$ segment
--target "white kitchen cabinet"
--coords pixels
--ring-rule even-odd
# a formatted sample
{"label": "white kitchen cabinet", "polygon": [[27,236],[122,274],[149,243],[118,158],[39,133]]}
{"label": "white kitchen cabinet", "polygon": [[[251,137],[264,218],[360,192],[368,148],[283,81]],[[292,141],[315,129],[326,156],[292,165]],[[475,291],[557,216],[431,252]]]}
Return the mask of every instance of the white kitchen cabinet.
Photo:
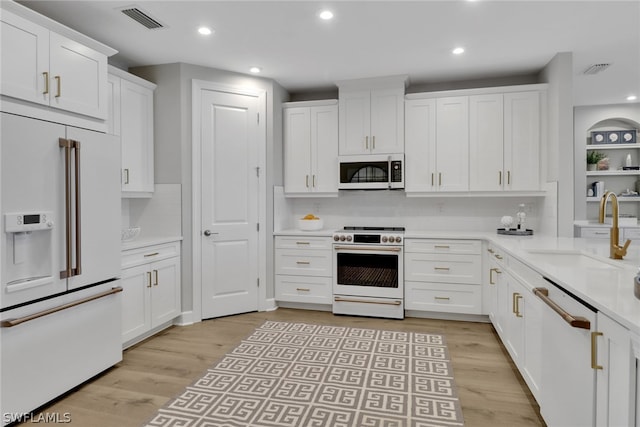
{"label": "white kitchen cabinet", "polygon": [[495,255],[498,254],[500,257],[500,249],[489,243],[483,264],[484,277],[483,300],[483,313],[489,316],[490,320],[499,333],[502,334],[502,329],[498,322],[498,287],[502,277],[502,267]]}
{"label": "white kitchen cabinet", "polygon": [[0,76],[0,93],[6,96],[99,119],[106,120],[107,108],[107,55],[99,51],[31,21],[3,8],[0,22],[2,61]]}
{"label": "white kitchen cabinet", "polygon": [[469,116],[470,126],[470,191],[539,191],[540,121],[540,103],[538,90],[525,92],[485,94],[470,96],[470,112]]}
{"label": "white kitchen cabinet", "polygon": [[481,314],[482,308],[481,263],[481,242],[468,240],[410,239],[405,239],[405,309],[412,310],[461,314]]}
{"label": "white kitchen cabinet", "polygon": [[376,79],[338,83],[339,89],[339,155],[380,154],[399,154],[404,152],[404,83],[406,79],[402,78]]}
{"label": "white kitchen cabinet", "polygon": [[336,100],[324,101],[284,103],[284,190],[286,195],[305,196],[338,196],[338,106]]}
{"label": "white kitchen cabinet", "polygon": [[153,96],[156,85],[119,69],[115,67],[109,66],[109,93],[111,97],[108,110],[109,114],[107,124],[109,131],[121,138],[122,166],[122,197],[150,197],[154,190],[154,165]]}
{"label": "white kitchen cabinet", "polygon": [[157,245],[123,251],[122,288],[122,341],[125,345],[133,343],[162,328],[170,325],[172,320],[179,316],[181,312],[180,299],[180,242],[174,242],[166,244]]}
{"label": "white kitchen cabinet", "polygon": [[596,371],[596,426],[610,427],[619,426],[633,426],[636,422],[635,416],[636,394],[636,359],[633,355],[631,343],[631,336],[628,330],[601,312],[597,313],[597,332],[595,332],[597,351],[597,356],[593,367]]}
{"label": "white kitchen cabinet", "polygon": [[433,192],[451,192],[468,191],[469,187],[468,96],[429,99],[411,99],[406,101],[406,119],[405,123],[406,133],[406,177],[405,192],[410,193]]}
{"label": "white kitchen cabinet", "polygon": [[280,302],[327,305],[332,303],[333,260],[332,241],[330,237],[310,237],[302,236],[275,236],[275,299]]}

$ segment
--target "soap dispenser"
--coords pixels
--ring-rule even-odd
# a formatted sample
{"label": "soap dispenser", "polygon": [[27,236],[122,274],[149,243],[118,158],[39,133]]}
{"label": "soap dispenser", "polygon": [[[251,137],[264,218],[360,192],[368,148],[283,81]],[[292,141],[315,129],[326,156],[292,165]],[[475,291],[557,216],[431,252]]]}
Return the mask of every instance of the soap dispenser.
{"label": "soap dispenser", "polygon": [[525,204],[520,204],[519,207],[518,211],[516,215],[517,219],[517,230],[520,231],[525,231],[526,229],[525,225],[526,215],[525,208]]}

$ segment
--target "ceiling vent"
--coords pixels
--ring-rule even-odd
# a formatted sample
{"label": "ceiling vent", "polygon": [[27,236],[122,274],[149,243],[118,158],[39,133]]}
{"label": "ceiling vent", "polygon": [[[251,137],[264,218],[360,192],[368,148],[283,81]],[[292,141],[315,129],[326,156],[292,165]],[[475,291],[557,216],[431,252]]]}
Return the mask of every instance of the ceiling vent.
{"label": "ceiling vent", "polygon": [[585,70],[583,74],[588,75],[593,75],[601,72],[607,69],[611,64],[609,63],[601,63],[599,64],[594,64],[590,66]]}
{"label": "ceiling vent", "polygon": [[145,12],[139,8],[135,6],[129,6],[125,8],[119,10],[123,13],[148,29],[158,29],[165,28],[165,26]]}

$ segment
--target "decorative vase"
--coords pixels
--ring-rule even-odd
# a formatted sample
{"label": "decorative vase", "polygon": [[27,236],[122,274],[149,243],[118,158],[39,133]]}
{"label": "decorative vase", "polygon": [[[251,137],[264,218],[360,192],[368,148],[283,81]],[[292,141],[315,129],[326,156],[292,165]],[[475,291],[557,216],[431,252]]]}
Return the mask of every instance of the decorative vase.
{"label": "decorative vase", "polygon": [[588,163],[587,166],[587,171],[596,171],[598,165],[595,163]]}

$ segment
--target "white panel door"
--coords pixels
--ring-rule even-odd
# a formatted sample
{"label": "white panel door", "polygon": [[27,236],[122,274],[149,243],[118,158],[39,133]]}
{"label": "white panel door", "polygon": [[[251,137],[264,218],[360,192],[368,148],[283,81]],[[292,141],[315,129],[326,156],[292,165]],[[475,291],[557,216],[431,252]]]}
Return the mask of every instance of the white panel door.
{"label": "white panel door", "polygon": [[311,182],[314,193],[337,194],[338,190],[339,171],[338,164],[338,105],[329,105],[331,106],[313,107],[311,109]]}
{"label": "white panel door", "polygon": [[459,97],[437,98],[436,128],[437,156],[436,164],[438,169],[436,178],[439,191],[468,191],[469,187],[469,122],[468,97],[463,96]]}
{"label": "white panel door", "polygon": [[505,170],[510,174],[510,182],[506,183],[505,190],[522,191],[538,191],[540,187],[540,109],[539,92],[533,92],[509,93],[504,95],[505,146],[504,159]]}
{"label": "white panel door", "polygon": [[258,98],[253,96],[205,90],[201,92],[201,203],[202,297],[202,318],[208,318],[258,310],[258,202],[259,198],[258,189],[259,180],[257,175],[259,130],[258,117]]}
{"label": "white panel door", "polygon": [[502,191],[504,183],[510,180],[511,171],[503,171],[503,98],[502,94],[475,95],[469,98],[469,122],[470,126],[469,133],[470,159],[469,165],[470,183],[469,190],[474,191]]}
{"label": "white panel door", "polygon": [[370,144],[371,152],[378,154],[395,154],[404,152],[404,95],[402,90],[373,90],[371,93],[370,131],[371,137]]}
{"label": "white panel door", "polygon": [[344,92],[339,94],[339,113],[340,117],[339,138],[339,155],[366,154],[370,153],[370,108],[370,91],[358,91],[356,92]]}

